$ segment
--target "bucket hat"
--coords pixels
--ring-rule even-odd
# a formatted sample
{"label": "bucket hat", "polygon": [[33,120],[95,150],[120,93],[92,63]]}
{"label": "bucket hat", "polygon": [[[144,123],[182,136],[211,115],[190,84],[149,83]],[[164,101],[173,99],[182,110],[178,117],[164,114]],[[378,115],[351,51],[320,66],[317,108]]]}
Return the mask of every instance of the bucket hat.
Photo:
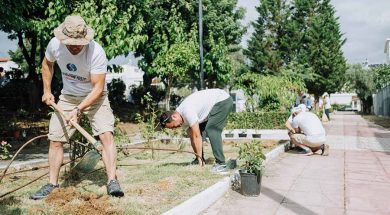
{"label": "bucket hat", "polygon": [[56,38],[60,40],[60,42],[66,45],[86,45],[92,40],[94,35],[94,31],[91,27],[87,25],[81,16],[77,16],[71,15],[73,16],[67,16],[64,21],[64,22],[59,25],[54,31],[54,34]]}

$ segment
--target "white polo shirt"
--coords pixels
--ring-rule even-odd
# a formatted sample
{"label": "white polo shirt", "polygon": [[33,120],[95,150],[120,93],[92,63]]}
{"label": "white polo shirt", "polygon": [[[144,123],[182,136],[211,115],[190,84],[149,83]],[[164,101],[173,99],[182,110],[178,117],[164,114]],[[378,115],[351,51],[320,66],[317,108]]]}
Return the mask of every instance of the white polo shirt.
{"label": "white polo shirt", "polygon": [[[61,92],[63,94],[77,96],[86,96],[92,91],[91,74],[103,74],[107,73],[107,59],[104,50],[99,44],[94,41],[92,41],[82,49],[82,51],[76,55],[71,54],[64,44],[61,43],[57,38],[53,38],[49,43],[45,52],[45,56],[51,63],[56,61],[61,70],[63,83],[63,88]],[[107,91],[106,84],[103,91]]]}
{"label": "white polo shirt", "polygon": [[196,123],[201,123],[207,120],[210,112],[212,108],[215,104],[228,98],[230,95],[223,90],[219,89],[208,89],[204,90],[198,91],[192,94],[185,98],[183,102],[177,107],[176,111],[182,116],[184,121],[183,126],[188,126],[190,127]]}

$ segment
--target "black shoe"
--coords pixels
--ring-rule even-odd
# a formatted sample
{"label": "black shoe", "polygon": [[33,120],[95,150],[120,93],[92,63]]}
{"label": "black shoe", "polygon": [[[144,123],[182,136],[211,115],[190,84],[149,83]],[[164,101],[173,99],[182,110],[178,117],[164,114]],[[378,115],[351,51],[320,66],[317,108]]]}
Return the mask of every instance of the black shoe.
{"label": "black shoe", "polygon": [[[195,159],[189,164],[192,165],[199,165],[199,162],[197,158],[193,158]],[[206,163],[204,158],[202,158],[203,162]]]}
{"label": "black shoe", "polygon": [[30,196],[30,199],[37,200],[43,199],[44,198],[48,196],[55,188],[59,188],[59,185],[54,185],[50,183],[48,183],[40,188],[37,192]]}
{"label": "black shoe", "polygon": [[115,197],[123,197],[124,195],[124,193],[121,188],[118,181],[116,180],[111,180],[107,185],[107,194]]}

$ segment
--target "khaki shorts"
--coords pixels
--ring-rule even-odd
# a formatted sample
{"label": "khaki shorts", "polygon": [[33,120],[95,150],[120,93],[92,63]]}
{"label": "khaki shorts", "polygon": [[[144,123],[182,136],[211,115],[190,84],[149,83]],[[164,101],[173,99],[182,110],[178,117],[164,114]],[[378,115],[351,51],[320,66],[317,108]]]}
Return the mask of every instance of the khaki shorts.
{"label": "khaki shorts", "polygon": [[[106,132],[114,132],[114,116],[111,108],[109,102],[108,97],[105,95],[98,99],[94,104],[82,111],[83,114],[87,116],[91,125],[93,133],[93,136],[97,136]],[[56,111],[52,116],[50,121],[48,139],[52,141],[63,142],[67,142],[74,133],[76,129],[69,125],[66,125],[60,114]],[[81,97],[66,95],[60,95],[58,105],[66,114],[70,112],[79,104],[83,101],[85,97]]]}
{"label": "khaki shorts", "polygon": [[290,138],[293,140],[308,147],[316,147],[320,146],[326,142],[315,142],[315,143],[308,140],[307,139],[306,135],[302,134],[292,134],[291,133]]}

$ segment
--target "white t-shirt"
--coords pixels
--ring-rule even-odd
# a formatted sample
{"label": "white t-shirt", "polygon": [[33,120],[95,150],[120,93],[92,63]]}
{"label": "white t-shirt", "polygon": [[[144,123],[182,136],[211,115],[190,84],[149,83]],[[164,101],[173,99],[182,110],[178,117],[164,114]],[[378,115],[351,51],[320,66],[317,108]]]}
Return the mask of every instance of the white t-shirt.
{"label": "white t-shirt", "polygon": [[292,127],[295,128],[300,128],[302,132],[306,135],[308,141],[315,143],[320,142],[325,142],[326,140],[325,134],[326,136],[326,134],[321,122],[318,117],[314,114],[310,112],[301,112],[295,117],[293,119]]}
{"label": "white t-shirt", "polygon": [[[94,41],[92,41],[82,49],[82,51],[76,55],[71,54],[64,44],[63,44],[56,38],[52,38],[48,45],[44,56],[51,62],[56,61],[61,70],[63,83],[63,88],[61,92],[63,94],[77,96],[86,96],[92,91],[91,74],[103,74],[107,73],[107,59],[104,50],[99,44]],[[106,84],[103,91],[107,91]]]}
{"label": "white t-shirt", "polygon": [[204,90],[198,91],[192,94],[185,98],[183,102],[177,107],[176,111],[182,116],[184,121],[183,125],[186,126],[190,126],[190,127],[196,123],[201,123],[207,120],[210,112],[212,108],[215,104],[228,98],[230,95],[224,91],[220,89],[208,89]]}
{"label": "white t-shirt", "polygon": [[331,104],[330,99],[329,97],[325,97],[325,109],[330,109],[331,108]]}

